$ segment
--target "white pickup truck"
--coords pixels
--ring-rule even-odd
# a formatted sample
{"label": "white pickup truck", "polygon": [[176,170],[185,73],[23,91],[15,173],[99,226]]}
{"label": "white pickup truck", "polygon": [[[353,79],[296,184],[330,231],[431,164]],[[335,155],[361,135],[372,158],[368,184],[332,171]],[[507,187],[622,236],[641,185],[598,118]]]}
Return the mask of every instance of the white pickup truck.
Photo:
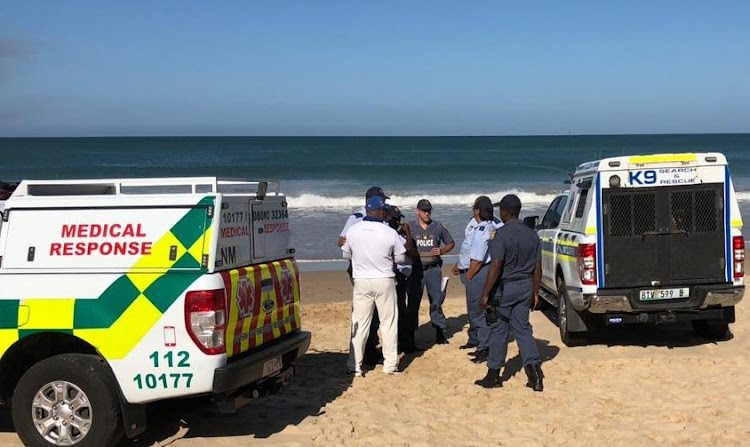
{"label": "white pickup truck", "polygon": [[294,379],[294,361],[309,348],[311,334],[301,330],[299,277],[290,240],[288,205],[277,183],[227,180],[212,177],[178,178],[22,181],[4,204],[0,234],[0,403],[11,404],[15,428],[26,446],[75,445],[81,447],[105,447],[115,444],[124,433],[131,438],[146,429],[145,404],[157,400],[202,395],[212,396],[221,411],[230,412],[254,398],[279,391]]}
{"label": "white pickup truck", "polygon": [[526,217],[526,223],[537,229],[542,242],[542,297],[558,308],[558,323],[562,341],[569,345],[586,343],[586,332],[602,326],[635,323],[656,323],[690,320],[697,334],[712,338],[722,338],[728,335],[729,324],[735,321],[735,306],[744,295],[744,239],[741,232],[742,222],[726,159],[721,153],[685,153],[614,157],[580,164],[571,177],[570,188],[556,197],[540,221],[537,216]]}

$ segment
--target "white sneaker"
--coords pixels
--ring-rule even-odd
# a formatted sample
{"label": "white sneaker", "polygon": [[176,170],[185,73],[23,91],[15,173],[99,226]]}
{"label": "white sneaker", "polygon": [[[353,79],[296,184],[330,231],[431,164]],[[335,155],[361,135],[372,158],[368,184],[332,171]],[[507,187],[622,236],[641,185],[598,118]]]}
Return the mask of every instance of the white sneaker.
{"label": "white sneaker", "polygon": [[356,371],[348,370],[346,373],[347,376],[360,377],[364,377],[364,373],[361,371]]}
{"label": "white sneaker", "polygon": [[383,371],[381,371],[385,374],[392,375],[401,375],[402,373],[403,372],[396,370],[398,369],[389,370],[391,369],[383,369]]}

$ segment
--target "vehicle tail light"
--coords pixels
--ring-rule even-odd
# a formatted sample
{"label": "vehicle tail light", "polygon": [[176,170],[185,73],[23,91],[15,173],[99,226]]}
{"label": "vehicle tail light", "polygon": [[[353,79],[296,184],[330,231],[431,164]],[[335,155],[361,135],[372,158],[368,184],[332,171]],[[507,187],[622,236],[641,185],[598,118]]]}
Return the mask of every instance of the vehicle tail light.
{"label": "vehicle tail light", "polygon": [[225,340],[226,314],[225,294],[223,289],[213,290],[191,291],[186,294],[185,305],[185,321],[187,330],[191,338],[204,353],[212,355],[226,352]]}
{"label": "vehicle tail light", "polygon": [[596,244],[579,244],[577,248],[577,261],[580,279],[583,285],[596,285],[597,281],[596,274]]}
{"label": "vehicle tail light", "polygon": [[744,275],[745,246],[744,237],[742,236],[733,236],[733,258],[734,264],[733,269],[734,275],[734,279],[741,279]]}

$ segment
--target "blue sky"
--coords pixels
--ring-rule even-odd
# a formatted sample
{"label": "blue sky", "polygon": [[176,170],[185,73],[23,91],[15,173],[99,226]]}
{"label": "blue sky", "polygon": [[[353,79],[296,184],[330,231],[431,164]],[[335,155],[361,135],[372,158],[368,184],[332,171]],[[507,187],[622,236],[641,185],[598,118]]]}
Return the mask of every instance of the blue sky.
{"label": "blue sky", "polygon": [[232,1],[70,1],[0,0],[0,136],[203,135],[496,135],[731,132],[750,132],[750,3],[745,1],[532,1]]}

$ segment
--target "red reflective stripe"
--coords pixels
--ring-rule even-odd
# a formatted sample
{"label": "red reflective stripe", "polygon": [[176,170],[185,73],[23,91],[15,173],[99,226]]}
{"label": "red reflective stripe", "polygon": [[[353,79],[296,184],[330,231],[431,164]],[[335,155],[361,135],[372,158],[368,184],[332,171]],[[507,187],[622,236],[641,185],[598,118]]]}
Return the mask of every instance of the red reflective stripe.
{"label": "red reflective stripe", "polygon": [[[274,284],[276,308],[275,313],[276,315],[275,322],[283,322],[283,312],[284,308],[283,297],[281,291],[282,286],[276,266],[281,267],[282,262],[274,262],[270,267],[271,274]],[[282,325],[279,326],[280,336],[286,335],[286,328]],[[273,331],[269,331],[272,338],[273,338]]]}

